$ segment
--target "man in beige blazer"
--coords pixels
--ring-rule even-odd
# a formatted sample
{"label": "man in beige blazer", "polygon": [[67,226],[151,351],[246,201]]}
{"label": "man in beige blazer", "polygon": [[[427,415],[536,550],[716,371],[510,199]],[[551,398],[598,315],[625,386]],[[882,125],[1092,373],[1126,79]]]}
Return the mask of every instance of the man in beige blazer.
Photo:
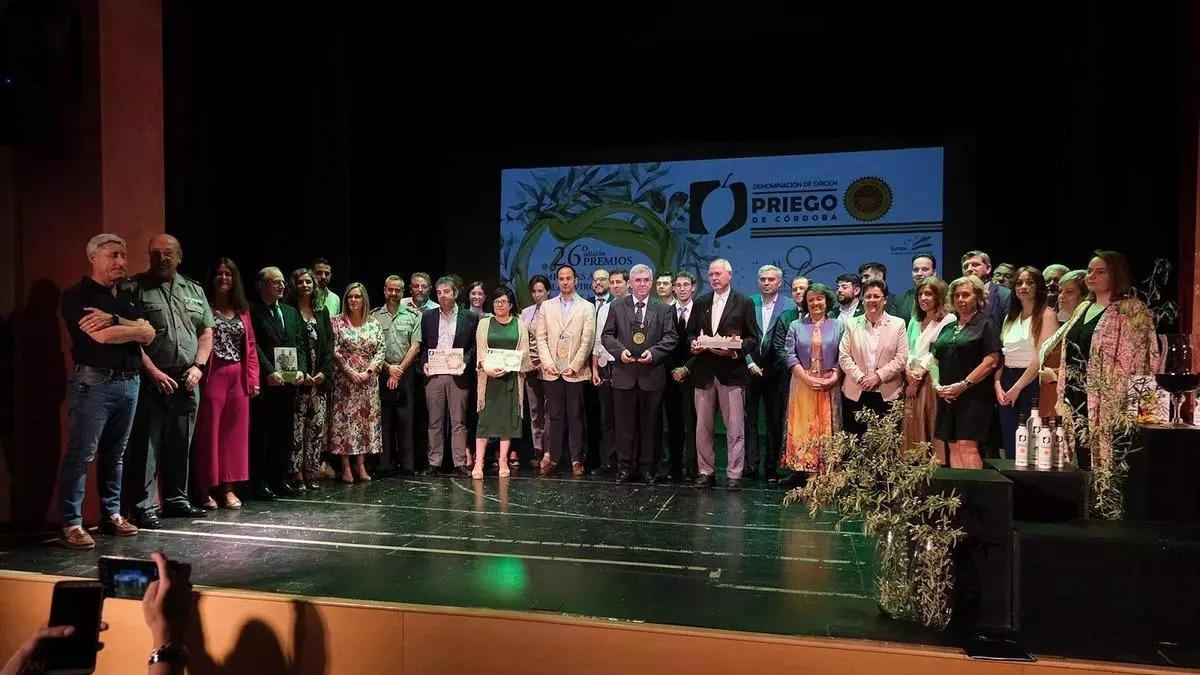
{"label": "man in beige blazer", "polygon": [[843,400],[842,404],[843,430],[857,434],[865,432],[866,426],[855,419],[854,414],[866,407],[882,415],[887,413],[889,402],[898,398],[904,390],[904,368],[908,353],[905,322],[885,312],[888,292],[886,282],[880,279],[871,279],[862,283],[862,299],[864,314],[846,319],[846,328],[839,346],[839,365],[844,374],[842,388]]}
{"label": "man in beige blazer", "polygon": [[563,264],[555,272],[560,294],[544,302],[538,315],[536,330],[537,352],[540,358],[540,378],[544,383],[547,421],[544,444],[546,451],[539,466],[543,476],[553,472],[563,452],[564,440],[569,447],[573,474],[581,477],[584,472],[584,383],[591,380],[590,362],[596,328],[596,313],[593,305],[575,294],[576,272],[572,266]]}

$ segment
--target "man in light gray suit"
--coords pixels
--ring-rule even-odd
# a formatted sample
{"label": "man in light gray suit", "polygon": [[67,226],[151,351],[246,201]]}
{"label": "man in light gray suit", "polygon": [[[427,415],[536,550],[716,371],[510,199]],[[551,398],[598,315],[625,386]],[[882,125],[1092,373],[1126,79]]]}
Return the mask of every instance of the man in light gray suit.
{"label": "man in light gray suit", "polygon": [[612,365],[612,386],[615,408],[617,461],[618,465],[617,483],[628,482],[642,476],[649,485],[657,483],[656,435],[662,435],[662,400],[667,381],[665,363],[678,341],[673,312],[669,306],[650,296],[654,277],[648,266],[639,264],[631,268],[630,279],[631,294],[613,303],[603,329],[602,342],[605,349],[617,357]]}

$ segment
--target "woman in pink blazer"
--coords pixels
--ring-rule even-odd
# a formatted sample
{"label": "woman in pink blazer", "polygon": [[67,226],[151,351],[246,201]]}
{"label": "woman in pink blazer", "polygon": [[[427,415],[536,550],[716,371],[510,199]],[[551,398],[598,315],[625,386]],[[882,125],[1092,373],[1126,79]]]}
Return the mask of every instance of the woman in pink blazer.
{"label": "woman in pink blazer", "polygon": [[233,492],[232,483],[249,480],[249,399],[259,394],[259,366],[255,339],[241,277],[234,262],[227,258],[218,258],[209,273],[207,293],[215,321],[213,353],[202,383],[192,450],[196,465],[197,483],[207,498],[202,504],[206,509],[215,509],[219,505],[231,509],[240,509],[241,503]]}
{"label": "woman in pink blazer", "polygon": [[904,369],[908,355],[905,324],[902,319],[886,314],[887,286],[883,280],[871,279],[862,284],[862,300],[865,310],[864,314],[847,319],[839,348],[839,366],[845,375],[842,385],[843,401],[842,410],[844,431],[862,435],[867,427],[856,420],[855,413],[865,408],[873,410],[881,416],[887,413],[890,402],[895,400],[902,394],[904,387]]}

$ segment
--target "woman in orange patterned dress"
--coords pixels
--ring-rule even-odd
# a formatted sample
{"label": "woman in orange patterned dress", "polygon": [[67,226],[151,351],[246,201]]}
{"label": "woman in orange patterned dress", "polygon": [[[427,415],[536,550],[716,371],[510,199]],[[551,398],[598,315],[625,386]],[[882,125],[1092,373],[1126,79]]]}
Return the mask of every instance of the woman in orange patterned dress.
{"label": "woman in orange patterned dress", "polygon": [[827,311],[834,304],[835,296],[825,284],[814,284],[808,289],[805,300],[809,314],[793,322],[788,330],[783,357],[791,373],[786,419],[787,425],[781,467],[793,469],[796,473],[783,484],[788,485],[802,484],[810,473],[818,472],[822,464],[820,448],[828,444],[829,437],[841,429],[841,396],[839,386],[838,350],[843,331],[842,323],[828,316]]}

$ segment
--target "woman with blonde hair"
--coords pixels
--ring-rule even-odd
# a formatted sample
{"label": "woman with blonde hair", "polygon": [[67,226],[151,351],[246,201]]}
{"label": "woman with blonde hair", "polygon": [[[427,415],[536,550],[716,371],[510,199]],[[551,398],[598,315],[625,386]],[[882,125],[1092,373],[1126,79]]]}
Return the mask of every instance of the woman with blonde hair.
{"label": "woman with blonde hair", "polygon": [[1081,406],[1085,405],[1086,395],[1081,385],[1077,387],[1078,392],[1073,391],[1076,387],[1069,381],[1066,385],[1067,396],[1063,399],[1058,392],[1058,380],[1061,366],[1067,362],[1067,334],[1074,326],[1076,310],[1081,306],[1089,304],[1085,282],[1086,270],[1072,270],[1059,277],[1058,316],[1060,324],[1057,330],[1042,346],[1039,352],[1039,362],[1041,366],[1039,402],[1039,414],[1042,418],[1053,417],[1063,417],[1065,433],[1072,436],[1073,428],[1068,410],[1068,401],[1073,400]]}
{"label": "woman with blonde hair", "polygon": [[931,350],[932,344],[947,325],[956,321],[956,316],[947,309],[947,284],[939,278],[930,276],[923,279],[916,285],[914,293],[915,312],[908,326],[907,336],[909,348],[905,374],[907,385],[905,391],[905,411],[902,429],[904,448],[910,448],[922,442],[930,442],[930,449],[943,465],[948,462],[945,443],[935,437],[938,402],[933,383],[938,380],[937,365]]}
{"label": "woman with blonde hair", "polygon": [[[363,462],[366,454],[379,454],[382,449],[382,416],[377,377],[384,362],[384,338],[381,326],[368,312],[369,302],[367,290],[363,284],[355,281],[346,288],[342,303],[342,313],[333,319],[335,373],[330,451],[341,457],[341,481],[346,483],[371,481]],[[355,460],[352,474],[350,459],[351,455]]]}
{"label": "woman with blonde hair", "polygon": [[979,451],[979,445],[989,437],[996,399],[994,389],[985,381],[1000,362],[1001,347],[998,332],[986,310],[987,303],[985,286],[977,277],[969,275],[954,280],[948,286],[957,321],[944,326],[931,349],[937,366],[934,390],[939,398],[935,437],[948,444],[950,465],[955,468],[982,468],[982,458]]}

